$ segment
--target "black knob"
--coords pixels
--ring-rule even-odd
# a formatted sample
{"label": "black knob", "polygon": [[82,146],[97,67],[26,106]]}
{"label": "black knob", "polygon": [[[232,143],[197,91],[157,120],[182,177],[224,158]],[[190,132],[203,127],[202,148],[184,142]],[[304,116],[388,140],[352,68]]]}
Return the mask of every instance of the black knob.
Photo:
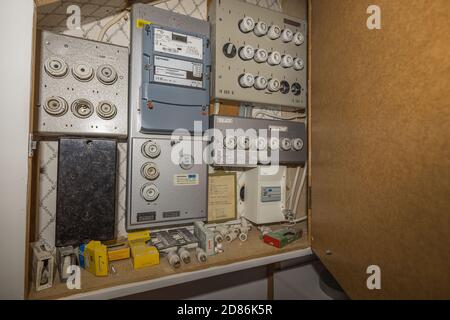
{"label": "black knob", "polygon": [[282,82],[281,80],[280,87],[280,92],[284,94],[288,94],[290,91],[290,86],[288,82],[283,80]]}
{"label": "black knob", "polygon": [[236,56],[237,50],[236,46],[234,44],[230,43],[226,43],[223,48],[223,52],[226,57],[230,58],[234,58]]}
{"label": "black knob", "polygon": [[300,95],[302,90],[301,85],[297,82],[293,84],[291,88],[292,93],[296,96]]}

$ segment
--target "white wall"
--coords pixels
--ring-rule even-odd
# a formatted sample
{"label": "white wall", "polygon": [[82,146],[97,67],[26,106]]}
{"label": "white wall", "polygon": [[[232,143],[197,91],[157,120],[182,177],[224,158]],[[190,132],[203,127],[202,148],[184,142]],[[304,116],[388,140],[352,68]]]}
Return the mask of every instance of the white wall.
{"label": "white wall", "polygon": [[0,41],[1,45],[0,56],[0,108],[1,112],[0,121],[0,258],[0,299],[20,299],[24,297],[24,287],[26,220],[26,207],[28,164],[27,160],[28,152],[27,147],[28,139],[31,77],[33,17],[34,5],[33,0],[0,1]]}

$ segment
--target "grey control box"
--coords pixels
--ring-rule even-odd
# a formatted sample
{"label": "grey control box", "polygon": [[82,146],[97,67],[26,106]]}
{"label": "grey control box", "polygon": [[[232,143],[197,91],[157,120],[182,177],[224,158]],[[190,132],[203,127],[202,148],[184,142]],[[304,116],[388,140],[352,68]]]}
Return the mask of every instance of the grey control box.
{"label": "grey control box", "polygon": [[132,64],[131,74],[132,80],[131,91],[133,112],[138,110],[139,116],[138,130],[143,133],[160,134],[170,134],[173,130],[180,129],[194,132],[194,121],[202,125],[202,131],[207,129],[208,122],[210,77],[211,64],[210,59],[210,28],[207,22],[147,5],[135,4],[132,11]]}
{"label": "grey control box", "polygon": [[307,159],[307,136],[305,123],[301,122],[274,120],[254,118],[222,116],[215,115],[210,117],[210,126],[213,132],[212,141],[210,145],[211,153],[211,160],[214,166],[225,167],[229,166],[248,167],[253,167],[259,164],[282,164],[286,165],[290,164],[303,165]]}
{"label": "grey control box", "polygon": [[38,73],[39,79],[39,87],[37,107],[38,120],[37,127],[37,133],[44,136],[79,135],[115,137],[123,138],[127,137],[128,93],[128,48],[79,38],[42,31],[40,35],[40,60]]}
{"label": "grey control box", "polygon": [[201,150],[206,144],[201,136],[192,135],[195,125],[202,125],[199,134],[208,128],[209,88],[210,66],[210,28],[207,22],[145,4],[133,4],[131,14],[130,103],[128,147],[127,178],[127,230],[134,230],[187,223],[204,220],[207,216],[207,164],[201,159],[193,160],[194,154],[185,149],[181,151],[177,149],[182,145],[192,145]]}
{"label": "grey control box", "polygon": [[213,65],[211,98],[222,100],[241,101],[261,104],[282,106],[293,110],[306,108],[307,102],[307,21],[238,0],[213,0],[209,7],[209,20],[212,26],[211,32]]}
{"label": "grey control box", "polygon": [[[179,139],[174,139],[170,136],[148,136],[144,138],[132,138],[129,145],[131,155],[129,166],[128,186],[127,200],[128,198],[127,229],[132,230],[175,224],[181,224],[206,219],[207,207],[207,165],[200,159],[196,158],[192,151],[196,148],[203,150],[205,143],[201,138],[197,139],[188,137],[183,137]],[[194,142],[199,144],[195,148]]]}

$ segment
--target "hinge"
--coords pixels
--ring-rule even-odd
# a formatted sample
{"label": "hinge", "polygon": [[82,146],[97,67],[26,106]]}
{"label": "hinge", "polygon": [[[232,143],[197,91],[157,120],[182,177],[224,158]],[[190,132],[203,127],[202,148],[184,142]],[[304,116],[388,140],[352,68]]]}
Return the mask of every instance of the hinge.
{"label": "hinge", "polygon": [[312,208],[312,188],[310,185],[308,188],[308,210],[311,210]]}
{"label": "hinge", "polygon": [[29,134],[28,149],[28,157],[33,157],[34,153],[34,149],[35,151],[37,148],[37,142],[38,141],[34,140],[33,134]]}

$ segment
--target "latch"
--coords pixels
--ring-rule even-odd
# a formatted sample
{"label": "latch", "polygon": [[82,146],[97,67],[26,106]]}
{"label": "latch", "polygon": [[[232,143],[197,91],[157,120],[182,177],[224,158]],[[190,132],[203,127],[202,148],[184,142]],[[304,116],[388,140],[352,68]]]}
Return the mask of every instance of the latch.
{"label": "latch", "polygon": [[37,150],[37,142],[38,141],[34,140],[33,134],[29,134],[28,149],[28,157],[33,157],[34,153],[34,150]]}

